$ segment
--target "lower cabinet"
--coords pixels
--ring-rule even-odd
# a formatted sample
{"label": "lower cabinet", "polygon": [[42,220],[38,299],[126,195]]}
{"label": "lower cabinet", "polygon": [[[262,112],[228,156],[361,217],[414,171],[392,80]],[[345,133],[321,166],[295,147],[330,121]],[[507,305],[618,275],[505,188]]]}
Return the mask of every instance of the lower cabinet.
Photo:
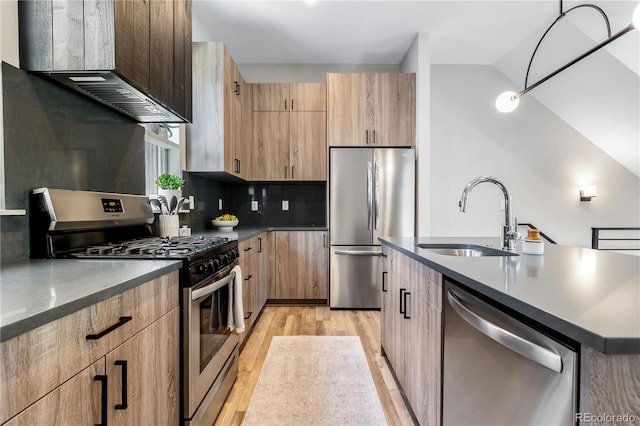
{"label": "lower cabinet", "polygon": [[328,300],[328,248],[326,231],[275,231],[275,299],[322,300]]}
{"label": "lower cabinet", "polygon": [[179,340],[178,275],[176,271],[25,333],[1,344],[0,423],[12,425],[127,424],[178,424],[179,417]]}
{"label": "lower cabinet", "polygon": [[382,346],[418,422],[423,425],[440,424],[441,376],[441,355],[442,339],[441,335],[442,317],[441,300],[442,278],[441,274],[405,256],[394,250],[390,250],[386,262],[382,299]]}
{"label": "lower cabinet", "polygon": [[240,253],[239,264],[242,270],[243,280],[243,293],[242,293],[245,322],[245,332],[239,336],[241,343],[248,334],[255,322],[258,315],[266,303],[268,279],[267,274],[267,249],[266,238],[267,232],[260,235],[241,241],[238,248]]}

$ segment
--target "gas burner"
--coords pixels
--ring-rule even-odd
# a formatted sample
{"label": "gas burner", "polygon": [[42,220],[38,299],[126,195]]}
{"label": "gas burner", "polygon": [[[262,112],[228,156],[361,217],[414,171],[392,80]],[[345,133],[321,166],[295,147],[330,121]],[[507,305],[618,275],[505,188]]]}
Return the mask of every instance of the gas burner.
{"label": "gas burner", "polygon": [[84,251],[77,256],[96,257],[107,257],[111,256],[126,257],[174,257],[178,258],[185,257],[207,250],[226,243],[229,239],[218,237],[190,236],[186,237],[150,237],[115,243],[107,243],[99,245],[87,246]]}

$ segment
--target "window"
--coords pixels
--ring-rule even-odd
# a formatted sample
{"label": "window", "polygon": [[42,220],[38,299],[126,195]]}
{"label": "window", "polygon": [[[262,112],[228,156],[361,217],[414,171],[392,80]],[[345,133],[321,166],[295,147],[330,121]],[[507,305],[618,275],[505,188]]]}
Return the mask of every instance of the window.
{"label": "window", "polygon": [[155,181],[159,175],[166,173],[173,174],[181,176],[180,157],[180,132],[181,128],[171,128],[173,134],[170,139],[159,135],[150,130],[151,125],[147,125],[145,129],[145,190],[147,195],[153,195],[157,194],[157,188]]}

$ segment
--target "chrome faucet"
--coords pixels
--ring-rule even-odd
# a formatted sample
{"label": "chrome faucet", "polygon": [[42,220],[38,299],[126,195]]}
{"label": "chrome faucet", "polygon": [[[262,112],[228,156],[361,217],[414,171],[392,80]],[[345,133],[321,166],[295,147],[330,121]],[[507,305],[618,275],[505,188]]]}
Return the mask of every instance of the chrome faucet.
{"label": "chrome faucet", "polygon": [[503,250],[515,250],[515,241],[521,236],[517,231],[517,223],[512,225],[511,216],[511,198],[505,185],[499,180],[493,177],[487,176],[482,176],[472,180],[467,184],[462,193],[461,199],[459,202],[460,212],[467,212],[469,194],[474,187],[483,182],[489,182],[493,183],[501,189],[505,198],[505,223],[503,227],[502,240]]}

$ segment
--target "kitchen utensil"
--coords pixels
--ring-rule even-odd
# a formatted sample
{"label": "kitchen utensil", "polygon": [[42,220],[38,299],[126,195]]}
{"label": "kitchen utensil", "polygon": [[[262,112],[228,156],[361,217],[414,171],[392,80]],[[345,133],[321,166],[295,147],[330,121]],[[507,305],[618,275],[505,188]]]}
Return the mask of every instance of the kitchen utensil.
{"label": "kitchen utensil", "polygon": [[183,197],[181,197],[178,201],[176,209],[174,214],[178,214],[182,208],[185,204],[188,205],[189,203],[189,201]]}
{"label": "kitchen utensil", "polygon": [[162,211],[162,207],[160,201],[157,199],[150,199],[149,201],[151,206],[152,206],[154,211],[155,213],[157,208],[157,212],[161,213]]}
{"label": "kitchen utensil", "polygon": [[177,198],[176,196],[171,196],[170,202],[169,205],[169,213],[173,215],[174,214],[176,214]]}
{"label": "kitchen utensil", "polygon": [[162,213],[168,215],[169,213],[169,208],[168,203],[166,197],[162,195],[158,195],[156,199],[160,200]]}

